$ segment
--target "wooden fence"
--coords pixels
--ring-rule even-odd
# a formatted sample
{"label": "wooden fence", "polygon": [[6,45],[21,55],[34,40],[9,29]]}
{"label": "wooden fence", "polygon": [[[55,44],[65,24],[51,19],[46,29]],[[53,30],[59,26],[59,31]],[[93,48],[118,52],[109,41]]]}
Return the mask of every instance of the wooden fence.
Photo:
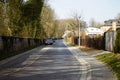
{"label": "wooden fence", "polygon": [[[103,36],[98,38],[92,38],[88,36],[87,36],[83,38],[81,36],[80,41],[80,45],[83,46],[84,46],[97,49],[101,49],[105,50],[105,38]],[[73,39],[72,37],[72,41],[74,44],[78,44],[78,37],[74,37]]]}
{"label": "wooden fence", "polygon": [[[119,38],[120,34],[120,28],[117,28],[116,31],[111,30],[104,33],[104,35],[100,37],[94,37],[92,38],[88,36],[82,37],[80,39],[80,45],[83,46],[84,46],[97,49],[101,49],[113,52],[116,51],[117,48],[117,53],[120,53],[120,36]],[[72,42],[73,44],[77,44],[78,46],[78,37],[72,37]]]}

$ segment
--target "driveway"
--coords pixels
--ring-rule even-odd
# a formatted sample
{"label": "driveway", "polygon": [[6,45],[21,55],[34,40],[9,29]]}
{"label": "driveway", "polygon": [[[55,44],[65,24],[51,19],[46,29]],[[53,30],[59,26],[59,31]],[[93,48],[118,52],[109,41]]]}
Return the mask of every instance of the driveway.
{"label": "driveway", "polygon": [[115,78],[112,72],[102,63],[97,60],[93,57],[79,50],[74,47],[67,46],[65,42],[62,40],[56,40],[56,41],[53,45],[41,46],[32,50],[29,51],[16,56],[2,61],[0,63],[0,80],[116,80],[113,78]]}

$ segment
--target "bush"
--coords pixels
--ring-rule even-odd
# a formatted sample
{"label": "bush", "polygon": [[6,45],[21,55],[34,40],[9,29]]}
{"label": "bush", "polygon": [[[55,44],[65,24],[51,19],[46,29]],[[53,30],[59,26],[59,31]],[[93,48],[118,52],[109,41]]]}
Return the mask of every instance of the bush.
{"label": "bush", "polygon": [[120,29],[118,29],[116,33],[116,37],[114,49],[114,53],[120,53]]}

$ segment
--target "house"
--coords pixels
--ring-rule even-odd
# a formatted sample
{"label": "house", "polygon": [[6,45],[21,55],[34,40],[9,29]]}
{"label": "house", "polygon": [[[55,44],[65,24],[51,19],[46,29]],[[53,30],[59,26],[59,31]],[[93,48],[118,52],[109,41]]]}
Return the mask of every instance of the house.
{"label": "house", "polygon": [[105,21],[105,23],[103,27],[101,27],[102,31],[103,29],[105,33],[105,49],[109,51],[113,51],[114,49],[116,37],[117,28],[118,30],[120,27],[120,20],[116,19],[110,19],[112,20]]}
{"label": "house", "polygon": [[105,32],[109,30],[110,28],[114,30],[116,30],[116,28],[120,28],[120,20],[116,19],[109,19],[111,20],[104,21],[104,24],[100,29],[104,31]]}
{"label": "house", "polygon": [[92,37],[99,35],[103,35],[104,32],[100,29],[98,28],[92,27],[88,27],[84,29],[85,33],[85,35],[90,36],[94,36]]}

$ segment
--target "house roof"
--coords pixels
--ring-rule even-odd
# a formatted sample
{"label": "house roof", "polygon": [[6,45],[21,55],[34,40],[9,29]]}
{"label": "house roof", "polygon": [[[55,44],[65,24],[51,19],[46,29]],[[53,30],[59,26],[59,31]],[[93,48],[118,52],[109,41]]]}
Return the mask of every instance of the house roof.
{"label": "house roof", "polygon": [[112,22],[116,22],[116,25],[119,26],[120,26],[120,20],[116,19],[110,19],[105,21],[104,22],[104,26],[112,26]]}

